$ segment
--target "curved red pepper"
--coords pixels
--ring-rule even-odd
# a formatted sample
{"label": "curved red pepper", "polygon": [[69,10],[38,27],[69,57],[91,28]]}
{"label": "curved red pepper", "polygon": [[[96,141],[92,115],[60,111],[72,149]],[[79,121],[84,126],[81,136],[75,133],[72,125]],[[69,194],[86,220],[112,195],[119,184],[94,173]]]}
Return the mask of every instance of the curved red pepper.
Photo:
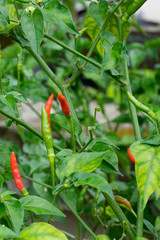
{"label": "curved red pepper", "polygon": [[24,187],[21,177],[18,167],[16,157],[14,152],[11,153],[10,164],[14,180],[17,187],[20,191],[23,189],[24,189]]}
{"label": "curved red pepper", "polygon": [[70,115],[69,105],[65,97],[60,93],[59,92],[57,96],[59,101],[60,102],[63,113],[67,116]]}
{"label": "curved red pepper", "polygon": [[135,163],[135,159],[129,148],[127,148],[127,153],[130,160],[131,161],[134,163]]}
{"label": "curved red pepper", "polygon": [[49,98],[46,103],[45,108],[46,111],[48,116],[48,121],[51,129],[50,120],[50,113],[52,105],[53,99],[53,93]]}

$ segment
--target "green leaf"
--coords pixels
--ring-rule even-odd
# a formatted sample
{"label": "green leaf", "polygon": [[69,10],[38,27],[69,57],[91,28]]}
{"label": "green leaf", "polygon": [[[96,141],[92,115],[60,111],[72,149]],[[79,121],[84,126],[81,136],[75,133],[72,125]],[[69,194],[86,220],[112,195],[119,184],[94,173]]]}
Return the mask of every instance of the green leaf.
{"label": "green leaf", "polygon": [[38,8],[36,8],[33,13],[32,15],[31,13],[27,14],[25,10],[21,18],[21,22],[22,28],[25,34],[31,45],[31,46],[36,53],[39,51],[39,47],[41,42],[43,38],[44,30],[44,19],[40,9]]}
{"label": "green leaf", "polygon": [[71,156],[56,156],[57,159],[58,157],[58,162],[56,170],[57,175],[60,180],[63,180],[63,178],[68,176],[72,173],[74,172],[81,171],[91,172],[95,170],[100,164],[104,157],[106,153],[107,152],[85,152],[87,153],[82,152],[82,153],[70,155]]}
{"label": "green leaf", "polygon": [[[45,187],[41,185],[37,184],[33,182],[33,187],[37,194],[42,197],[48,200],[48,201],[52,201],[53,198],[52,194],[52,190]],[[38,172],[40,173],[34,173],[33,175],[33,179],[34,179],[40,182],[48,184],[48,173],[42,172]]]}
{"label": "green leaf", "polygon": [[90,3],[89,8],[89,13],[90,15],[100,27],[102,26],[106,15],[106,13],[108,9],[108,2],[105,0],[100,0],[100,2],[99,3],[93,2]]}
{"label": "green leaf", "polygon": [[[91,38],[92,42],[95,40],[100,30],[100,27],[96,23],[92,17],[90,16],[88,11],[87,10],[86,19],[85,17],[84,27],[88,28],[87,29],[86,31],[90,38]],[[104,52],[104,51],[101,45],[101,41],[98,41],[97,45],[96,46],[97,49],[100,55],[103,56]]]}
{"label": "green leaf", "polygon": [[38,215],[45,214],[51,215],[55,215],[65,217],[65,216],[60,210],[55,207],[48,201],[40,197],[36,196],[28,196],[20,199],[20,201],[22,205],[24,208],[25,209],[29,210],[33,212]]}
{"label": "green leaf", "polygon": [[[97,138],[91,141],[92,142],[88,145],[89,149],[92,149],[93,148],[94,150],[97,144],[101,144],[101,148],[105,149],[104,148],[105,146],[105,148],[110,146],[115,148],[120,149],[114,144],[113,143],[108,137],[104,137],[106,138]],[[97,150],[95,151],[98,151],[98,149],[97,147]],[[99,150],[99,151],[103,151],[101,150]]]}
{"label": "green leaf", "polygon": [[62,234],[62,232],[51,225],[47,223],[39,222],[38,223],[34,223],[30,225],[30,226],[26,228],[22,231],[20,233],[21,240],[67,240],[67,238],[63,232]]}
{"label": "green leaf", "polygon": [[[5,6],[8,11],[9,15],[9,19],[15,20],[14,21],[13,23],[13,21],[8,24],[8,28],[9,30],[13,28],[19,24],[17,21],[18,21],[17,17],[16,10],[13,4],[6,4]],[[0,25],[0,34],[4,34],[8,33],[8,30],[5,29],[5,27],[1,27]],[[4,8],[3,10],[3,14],[5,18],[6,22],[7,20],[6,16],[7,17],[6,13],[7,15],[6,10],[4,14]]]}
{"label": "green leaf", "polygon": [[45,8],[41,10],[43,11],[42,12],[46,21],[57,24],[59,27],[73,34],[80,35],[78,31],[76,30],[72,20],[72,17],[70,12],[67,7],[61,4],[58,0],[56,0],[49,2],[49,1],[45,4]]}
{"label": "green leaf", "polygon": [[156,219],[155,223],[155,227],[157,231],[160,231],[160,217],[159,215]]}
{"label": "green leaf", "polygon": [[[108,24],[106,28],[106,30],[113,33],[113,35],[118,39],[116,40],[120,40],[119,37],[119,33],[117,25],[117,19],[115,15],[116,14],[112,15]],[[125,40],[130,32],[130,23],[126,21],[126,23],[125,21],[122,25],[123,29],[123,37]]]}
{"label": "green leaf", "polygon": [[11,195],[15,194],[16,193],[9,190],[5,190],[7,189],[3,190],[0,192],[0,199],[3,201],[7,200],[10,196]]}
{"label": "green leaf", "polygon": [[115,167],[115,170],[119,172],[118,165],[118,158],[116,154],[112,148],[106,145],[107,140],[107,138],[105,143],[105,139],[101,141],[100,142],[100,138],[98,143],[98,141],[96,142],[95,140],[95,145],[92,146],[92,148],[89,148],[96,152],[99,152],[106,151],[106,153],[104,157],[104,160],[110,164],[110,166],[111,164],[114,169]]}
{"label": "green leaf", "polygon": [[4,179],[2,175],[0,173],[0,188],[2,188],[4,181]]}
{"label": "green leaf", "polygon": [[102,69],[103,71],[111,69],[114,69],[117,65],[120,59],[122,48],[123,50],[123,43],[121,42],[117,42],[113,44],[113,47],[107,43],[103,43],[102,46],[104,50],[104,57],[102,63]]}
{"label": "green leaf", "polygon": [[20,236],[5,226],[4,225],[0,225],[0,238],[8,238],[6,239],[11,238],[20,238]]}
{"label": "green leaf", "polygon": [[73,173],[70,177],[76,187],[80,186],[81,185],[88,185],[95,188],[104,193],[105,193],[109,194],[111,198],[114,198],[113,195],[111,187],[105,179],[101,176],[94,173],[82,172],[76,172],[78,173]]}
{"label": "green leaf", "polygon": [[0,26],[4,28],[8,31],[7,22],[7,21],[3,14],[0,12]]}
{"label": "green leaf", "polygon": [[5,201],[3,202],[8,212],[10,219],[12,223],[13,228],[16,233],[18,233],[21,228],[21,227],[23,223],[24,214],[24,210],[20,202],[21,201],[15,200],[11,200],[9,201]]}
{"label": "green leaf", "polygon": [[13,97],[7,99],[7,97],[1,96],[0,97],[0,104],[1,108],[8,112],[8,110],[10,114],[16,115],[16,112],[14,108],[15,108],[15,103],[14,105],[15,99],[14,101]]}
{"label": "green leaf", "polygon": [[132,68],[134,69],[138,68],[138,67],[146,57],[147,55],[147,49],[144,45],[144,44],[137,43],[133,43],[135,44],[130,46],[130,47],[133,46],[129,52],[130,59]]}
{"label": "green leaf", "polygon": [[12,92],[9,92],[8,91],[7,96],[11,95],[16,99],[22,102],[27,103],[27,102],[22,95],[23,94],[21,94],[16,91],[10,91]]}
{"label": "green leaf", "polygon": [[158,235],[157,231],[153,225],[148,221],[145,219],[143,221],[146,226],[151,233],[156,237],[158,237]]}
{"label": "green leaf", "polygon": [[137,184],[142,200],[142,204],[143,210],[145,207],[149,197],[160,184],[160,173],[159,175],[160,169],[160,147],[158,146],[154,146],[142,143],[140,142],[142,141],[138,141],[131,145],[130,149],[132,153],[135,158],[136,164],[135,163],[136,175]]}
{"label": "green leaf", "polygon": [[151,145],[158,146],[160,145],[160,136],[158,135],[153,135],[150,137],[142,140],[141,143],[147,144]]}
{"label": "green leaf", "polygon": [[[51,120],[59,126],[63,128],[67,131],[71,133],[70,123],[69,122],[67,118],[65,117],[67,116],[56,114],[51,114],[50,117]],[[73,120],[73,126],[75,135],[77,138],[81,135],[82,131],[82,128],[79,122],[74,119]]]}
{"label": "green leaf", "polygon": [[6,214],[6,210],[4,204],[0,202],[0,218]]}
{"label": "green leaf", "polygon": [[155,198],[156,200],[160,198],[160,186],[156,188],[155,191]]}
{"label": "green leaf", "polygon": [[2,6],[0,6],[0,12],[6,19],[8,23],[10,23],[8,9],[6,7]]}
{"label": "green leaf", "polygon": [[101,34],[101,39],[108,43],[112,45],[117,42],[117,40],[113,33],[108,31],[103,31]]}

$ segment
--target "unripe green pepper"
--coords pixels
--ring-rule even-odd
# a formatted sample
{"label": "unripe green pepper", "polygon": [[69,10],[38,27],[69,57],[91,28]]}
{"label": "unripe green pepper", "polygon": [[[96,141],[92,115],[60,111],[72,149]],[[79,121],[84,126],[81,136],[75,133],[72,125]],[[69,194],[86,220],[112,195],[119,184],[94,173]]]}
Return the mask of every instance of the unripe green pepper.
{"label": "unripe green pepper", "polygon": [[127,92],[128,99],[141,111],[142,111],[148,114],[152,119],[157,120],[158,120],[154,112],[146,106],[137,100],[131,93]]}
{"label": "unripe green pepper", "polygon": [[76,208],[77,206],[77,212],[80,214],[82,210],[85,198],[86,193],[88,186],[85,186],[81,191],[78,198]]}
{"label": "unripe green pepper", "polygon": [[97,240],[110,240],[110,238],[108,236],[104,235],[98,235],[96,239]]}
{"label": "unripe green pepper", "polygon": [[48,120],[48,116],[46,111],[44,107],[42,107],[42,123],[41,121],[42,127],[41,125],[42,130],[42,134],[47,150],[49,149],[53,149],[53,139],[50,127]]}
{"label": "unripe green pepper", "polygon": [[130,6],[127,10],[125,14],[122,19],[123,21],[127,21],[131,15],[135,13],[147,0],[135,0]]}
{"label": "unripe green pepper", "polygon": [[52,134],[49,123],[48,119],[48,115],[44,107],[42,107],[42,117],[41,115],[42,132],[43,140],[44,140],[47,151],[47,154],[50,164],[52,176],[52,184],[54,188],[55,182],[55,176],[54,178],[55,172],[54,174],[55,169],[54,166],[54,162],[55,156],[53,148],[53,139]]}

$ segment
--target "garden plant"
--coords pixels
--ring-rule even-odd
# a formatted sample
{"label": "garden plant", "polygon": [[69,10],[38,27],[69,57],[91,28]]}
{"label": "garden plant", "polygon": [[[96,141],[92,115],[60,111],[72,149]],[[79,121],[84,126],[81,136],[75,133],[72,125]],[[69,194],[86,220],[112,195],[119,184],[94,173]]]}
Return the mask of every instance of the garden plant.
{"label": "garden plant", "polygon": [[[147,0],[115,0],[111,1],[103,0],[91,1],[79,0],[75,1],[43,0],[0,0],[0,116],[4,118],[6,126],[10,131],[14,126],[20,145],[15,141],[0,139],[0,239],[43,240],[87,239],[93,240],[124,239],[138,240],[149,239],[160,239],[160,119],[160,72],[158,50],[160,43],[159,39],[150,39],[137,23],[134,14]],[[41,132],[36,130],[22,118],[21,113],[23,105],[28,105],[41,121]],[[67,222],[66,209],[72,213],[73,218],[77,220],[77,236],[70,232],[63,230],[63,224]],[[128,43],[127,40],[131,33],[131,28],[134,28],[147,39],[144,43]],[[106,103],[117,105],[120,114],[115,119],[106,114]],[[133,128],[133,134],[118,134],[118,129],[122,127],[124,123],[129,123]],[[15,191],[8,186],[13,179],[19,191]],[[41,113],[34,108],[33,103],[42,103]],[[104,124],[99,123],[96,117],[101,113],[105,120]],[[94,110],[94,115],[90,113],[93,101],[97,104]],[[76,10],[79,5],[83,6],[83,12]],[[62,224],[60,229],[53,225],[58,222]],[[151,67],[148,66],[147,59],[153,62]]]}

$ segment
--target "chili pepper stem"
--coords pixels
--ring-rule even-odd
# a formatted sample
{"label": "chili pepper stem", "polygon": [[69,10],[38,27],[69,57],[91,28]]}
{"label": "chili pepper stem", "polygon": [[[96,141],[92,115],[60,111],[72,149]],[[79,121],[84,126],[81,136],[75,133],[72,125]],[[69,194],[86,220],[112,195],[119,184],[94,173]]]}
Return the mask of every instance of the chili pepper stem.
{"label": "chili pepper stem", "polygon": [[[133,126],[135,137],[136,140],[140,140],[141,138],[140,128],[139,125],[136,110],[134,105],[129,101],[129,108],[133,124]],[[140,209],[142,209],[140,193],[137,194],[139,194],[138,199],[137,220],[137,237],[142,237],[143,229],[143,211]],[[125,87],[126,91],[127,91],[132,94],[132,92],[130,82],[128,67],[126,59],[123,55],[122,58],[122,66],[124,74],[124,79],[126,79],[127,84]],[[120,17],[117,17],[118,30],[119,34],[120,41],[124,42],[123,35],[123,31],[122,22]]]}
{"label": "chili pepper stem", "polygon": [[53,155],[48,155],[48,157],[50,164],[52,179],[52,185],[54,188],[55,184],[55,170],[54,161],[55,163],[54,159],[55,161],[55,156],[53,152]]}
{"label": "chili pepper stem", "polygon": [[67,116],[68,119],[70,124],[71,132],[71,141],[72,145],[73,153],[76,153],[76,148],[75,137],[73,123],[73,119],[71,114]]}
{"label": "chili pepper stem", "polygon": [[20,191],[23,197],[28,196],[29,196],[29,194],[26,188],[24,188],[21,190]]}

